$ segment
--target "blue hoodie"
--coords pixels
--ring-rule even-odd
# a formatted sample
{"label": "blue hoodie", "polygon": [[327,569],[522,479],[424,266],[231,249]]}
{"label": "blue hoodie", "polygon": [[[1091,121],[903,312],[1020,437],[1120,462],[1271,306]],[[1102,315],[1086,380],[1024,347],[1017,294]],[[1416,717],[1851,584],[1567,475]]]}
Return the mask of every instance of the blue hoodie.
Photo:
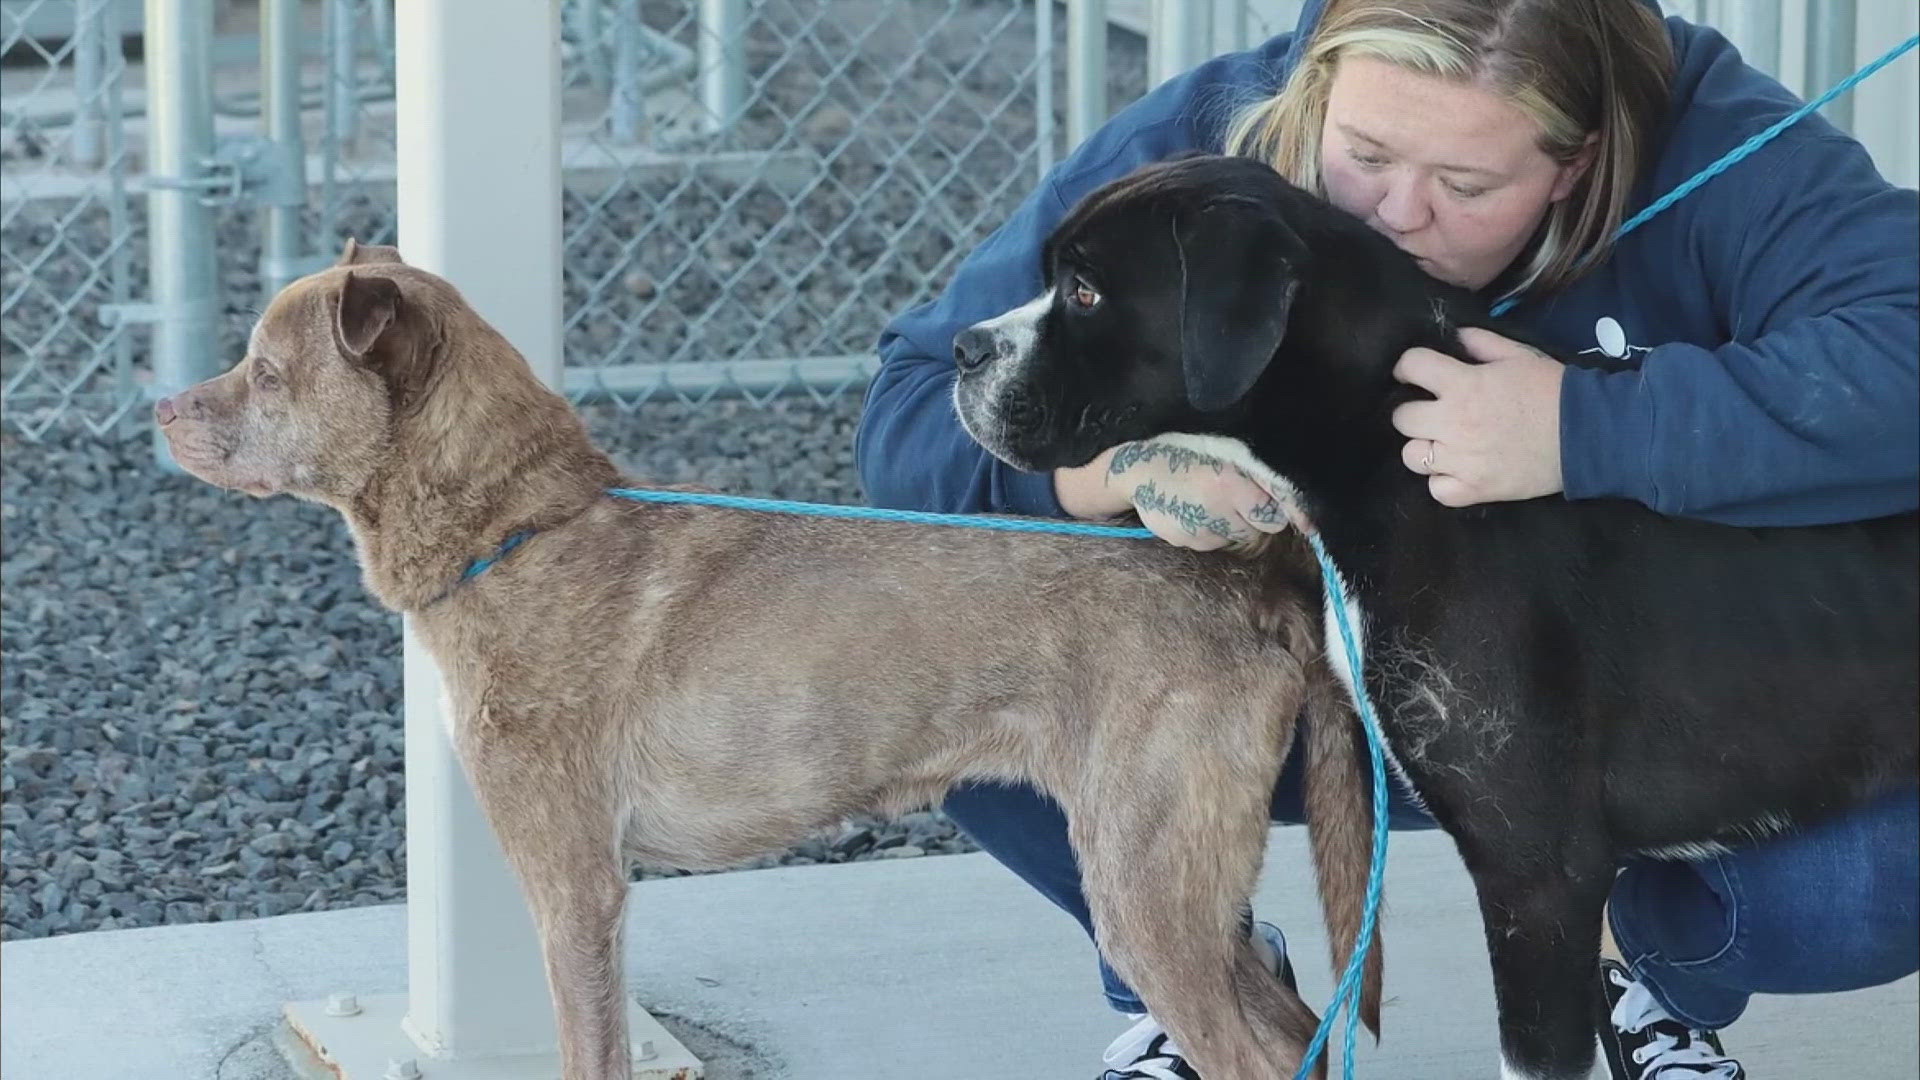
{"label": "blue hoodie", "polygon": [[[1524,297],[1509,315],[1566,355],[1601,350],[1639,361],[1630,370],[1567,369],[1561,396],[1562,473],[1567,498],[1625,497],[1665,513],[1747,525],[1786,525],[1851,520],[1916,509],[1920,493],[1920,196],[1883,180],[1861,145],[1815,113],[1626,236],[1604,264],[1554,294]],[[854,449],[867,497],[876,505],[948,512],[993,512],[1062,517],[1050,475],[1013,470],[985,453],[960,427],[950,401],[954,333],[1032,299],[1042,289],[1041,246],[1050,230],[1082,195],[1142,165],[1192,148],[1218,152],[1233,108],[1278,88],[1325,3],[1309,0],[1296,30],[1248,51],[1220,56],[1157,87],[1115,116],[1055,168],[1006,221],[962,262],[944,293],[894,318],[878,340],[881,365],[868,391]],[[1674,18],[1666,20],[1676,59],[1672,109],[1654,138],[1658,151],[1633,194],[1629,213],[1646,205],[1802,104],[1777,82],[1745,64],[1719,32]]]}

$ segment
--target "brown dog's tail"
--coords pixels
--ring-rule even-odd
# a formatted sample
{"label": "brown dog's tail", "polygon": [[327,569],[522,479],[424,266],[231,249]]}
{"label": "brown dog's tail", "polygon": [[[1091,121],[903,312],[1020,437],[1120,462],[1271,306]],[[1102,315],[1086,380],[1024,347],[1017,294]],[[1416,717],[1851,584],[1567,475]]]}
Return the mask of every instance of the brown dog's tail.
{"label": "brown dog's tail", "polygon": [[[1336,981],[1346,972],[1362,925],[1372,850],[1373,820],[1364,736],[1344,690],[1324,667],[1309,669],[1303,716],[1307,737],[1303,797]],[[1363,971],[1359,1007],[1361,1019],[1378,1041],[1383,963],[1379,924],[1376,919]]]}

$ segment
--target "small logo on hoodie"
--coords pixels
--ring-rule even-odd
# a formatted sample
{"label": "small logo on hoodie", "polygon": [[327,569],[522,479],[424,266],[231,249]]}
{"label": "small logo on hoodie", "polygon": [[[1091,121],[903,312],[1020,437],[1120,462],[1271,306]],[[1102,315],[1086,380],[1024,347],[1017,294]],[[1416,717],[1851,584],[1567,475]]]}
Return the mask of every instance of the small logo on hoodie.
{"label": "small logo on hoodie", "polygon": [[1625,330],[1617,320],[1609,315],[1599,319],[1595,325],[1596,348],[1582,350],[1582,355],[1597,352],[1616,359],[1625,359],[1636,353],[1650,352],[1650,347],[1629,344]]}

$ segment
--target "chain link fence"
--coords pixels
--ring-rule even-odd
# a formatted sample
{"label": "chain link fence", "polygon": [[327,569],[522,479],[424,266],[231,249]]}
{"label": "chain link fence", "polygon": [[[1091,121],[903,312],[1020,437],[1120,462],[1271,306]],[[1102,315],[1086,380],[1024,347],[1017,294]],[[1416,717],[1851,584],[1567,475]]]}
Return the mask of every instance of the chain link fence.
{"label": "chain link fence", "polygon": [[134,381],[135,343],[124,325],[108,325],[101,317],[102,306],[129,302],[143,236],[132,210],[128,178],[138,169],[125,137],[124,113],[129,104],[129,67],[120,47],[121,0],[41,0],[0,5],[0,110],[0,329],[0,383],[6,422],[34,439],[63,418],[98,434],[114,427],[138,399]]}
{"label": "chain link fence", "polygon": [[[1065,25],[1052,8],[1018,0],[566,0],[562,7],[566,391],[631,410],[646,402],[809,393],[822,400],[864,387],[878,330],[893,313],[930,295],[1064,150]],[[185,180],[148,178],[141,6],[120,0],[0,0],[6,184],[2,221],[4,426],[31,441],[64,426],[98,434],[139,431],[154,365],[148,268],[146,194],[156,186],[195,185],[208,214],[219,316],[209,374],[236,359],[251,321],[280,283],[329,261],[347,236],[378,243],[395,239],[392,14],[389,0],[319,0],[273,15],[273,1],[211,3],[211,151],[204,176]],[[1109,43],[1108,98],[1123,102],[1145,90],[1144,41],[1116,28]],[[285,88],[278,113],[270,97],[275,78]]]}
{"label": "chain link fence", "polygon": [[[893,313],[930,296],[1068,146],[1068,116],[1091,123],[1202,56],[1254,43],[1293,25],[1300,0],[1110,0],[1078,8],[1028,0],[562,0],[566,392],[630,410],[650,401],[705,402],[717,396],[765,399],[802,390],[823,402],[865,385],[877,331]],[[0,166],[0,427],[32,441],[62,426],[82,436],[141,430],[150,393],[190,368],[210,375],[238,356],[254,314],[283,283],[328,262],[348,235],[373,244],[395,239],[393,0],[0,0]],[[208,26],[206,117],[211,139],[195,176],[150,176],[145,7]],[[161,304],[148,241],[149,193],[192,188],[206,215],[163,245],[208,244],[213,325],[197,337],[162,334],[180,314]],[[1728,26],[1762,65],[1825,86],[1829,68],[1850,61],[1840,38],[1821,46],[1774,1],[1690,0],[1667,8]],[[1097,97],[1069,102],[1068,23],[1077,10],[1104,27],[1083,54]]]}

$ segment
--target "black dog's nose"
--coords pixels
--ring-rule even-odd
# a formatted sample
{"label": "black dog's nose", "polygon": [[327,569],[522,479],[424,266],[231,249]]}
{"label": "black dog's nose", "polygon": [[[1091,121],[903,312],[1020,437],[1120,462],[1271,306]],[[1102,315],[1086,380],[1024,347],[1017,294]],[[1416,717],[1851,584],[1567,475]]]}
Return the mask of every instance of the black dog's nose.
{"label": "black dog's nose", "polygon": [[954,340],[954,360],[960,371],[965,372],[974,370],[995,359],[999,348],[999,342],[993,334],[978,327],[971,327],[959,333]]}

